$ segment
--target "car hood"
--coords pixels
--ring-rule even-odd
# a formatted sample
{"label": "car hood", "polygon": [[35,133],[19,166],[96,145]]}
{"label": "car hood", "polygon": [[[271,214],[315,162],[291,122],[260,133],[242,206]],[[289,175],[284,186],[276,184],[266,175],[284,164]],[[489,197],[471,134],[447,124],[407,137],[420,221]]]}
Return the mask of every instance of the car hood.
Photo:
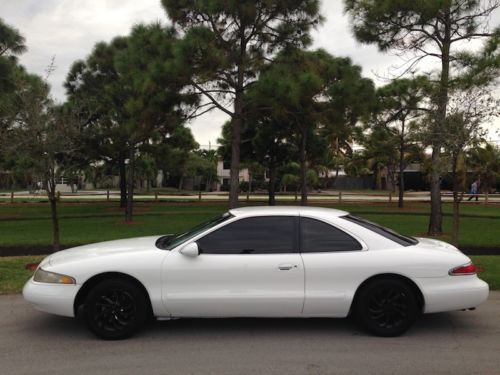
{"label": "car hood", "polygon": [[426,247],[430,247],[434,249],[444,250],[445,251],[453,253],[457,253],[457,252],[461,253],[459,249],[452,245],[446,242],[438,240],[426,238],[418,237],[416,237],[419,243],[417,244]]}
{"label": "car hood", "polygon": [[67,262],[72,262],[90,258],[120,254],[141,251],[156,249],[155,242],[162,236],[149,236],[147,237],[141,237],[103,242],[80,246],[57,252],[49,256],[48,261],[50,265],[55,265]]}

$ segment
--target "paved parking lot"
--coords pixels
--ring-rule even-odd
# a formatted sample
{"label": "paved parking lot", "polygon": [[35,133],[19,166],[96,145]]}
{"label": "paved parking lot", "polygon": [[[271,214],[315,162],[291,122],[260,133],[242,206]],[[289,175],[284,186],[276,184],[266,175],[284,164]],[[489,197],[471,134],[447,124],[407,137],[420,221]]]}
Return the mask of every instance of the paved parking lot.
{"label": "paved parking lot", "polygon": [[457,312],[423,316],[411,331],[399,338],[376,338],[363,334],[349,320],[341,319],[192,319],[157,322],[151,324],[138,336],[126,341],[114,342],[101,341],[90,335],[82,324],[72,319],[56,317],[34,311],[19,295],[0,297],[0,374],[10,374],[193,374],[351,374],[500,374],[500,292],[492,292],[489,301],[475,311]]}

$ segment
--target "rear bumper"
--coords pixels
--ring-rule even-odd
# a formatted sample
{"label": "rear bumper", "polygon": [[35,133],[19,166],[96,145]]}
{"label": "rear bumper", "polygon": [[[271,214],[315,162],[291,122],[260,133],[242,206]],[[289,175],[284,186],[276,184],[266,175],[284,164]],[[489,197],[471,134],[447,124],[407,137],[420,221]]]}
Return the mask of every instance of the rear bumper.
{"label": "rear bumper", "polygon": [[23,289],[23,297],[34,306],[37,310],[53,314],[70,317],[74,317],[74,309],[73,307],[75,298],[80,287],[80,285],[67,285],[51,284],[34,282],[32,277],[25,285]]}
{"label": "rear bumper", "polygon": [[424,313],[431,313],[458,310],[466,309],[476,307],[487,300],[489,292],[489,288],[488,284],[481,280],[475,275],[469,276],[450,276],[442,278],[420,278],[416,280],[423,294],[425,302]]}

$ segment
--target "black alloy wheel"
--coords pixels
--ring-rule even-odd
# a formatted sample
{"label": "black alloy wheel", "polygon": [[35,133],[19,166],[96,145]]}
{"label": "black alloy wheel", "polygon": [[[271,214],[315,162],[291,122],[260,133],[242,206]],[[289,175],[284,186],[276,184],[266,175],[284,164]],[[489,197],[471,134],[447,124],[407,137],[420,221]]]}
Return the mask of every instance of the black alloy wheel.
{"label": "black alloy wheel", "polygon": [[418,306],[415,294],[412,289],[406,282],[396,279],[376,279],[361,290],[356,302],[355,313],[361,325],[369,332],[377,336],[388,337],[398,336],[408,330],[415,320],[418,314]]}
{"label": "black alloy wheel", "polygon": [[88,327],[94,334],[101,338],[111,340],[117,340],[127,338],[131,336],[139,330],[144,324],[148,315],[147,300],[142,290],[134,283],[128,280],[116,279],[105,280],[96,285],[89,293],[86,299],[84,307],[84,316]]}

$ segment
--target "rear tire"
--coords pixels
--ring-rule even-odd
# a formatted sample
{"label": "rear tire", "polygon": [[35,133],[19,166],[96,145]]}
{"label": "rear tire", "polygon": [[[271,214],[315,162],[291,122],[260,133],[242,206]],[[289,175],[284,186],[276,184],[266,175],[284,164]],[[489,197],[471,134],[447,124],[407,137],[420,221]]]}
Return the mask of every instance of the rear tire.
{"label": "rear tire", "polygon": [[377,336],[386,337],[392,337],[401,335],[409,329],[417,317],[418,313],[418,305],[416,296],[411,287],[403,281],[397,279],[385,278],[372,281],[361,290],[357,298],[355,308],[355,316],[362,327],[370,333]]}
{"label": "rear tire", "polygon": [[148,302],[143,290],[132,281],[120,279],[109,279],[101,282],[94,287],[89,293],[86,298],[83,311],[85,320],[88,327],[95,335],[103,339],[110,340],[118,340],[128,338],[137,332],[144,324],[148,316]]}

